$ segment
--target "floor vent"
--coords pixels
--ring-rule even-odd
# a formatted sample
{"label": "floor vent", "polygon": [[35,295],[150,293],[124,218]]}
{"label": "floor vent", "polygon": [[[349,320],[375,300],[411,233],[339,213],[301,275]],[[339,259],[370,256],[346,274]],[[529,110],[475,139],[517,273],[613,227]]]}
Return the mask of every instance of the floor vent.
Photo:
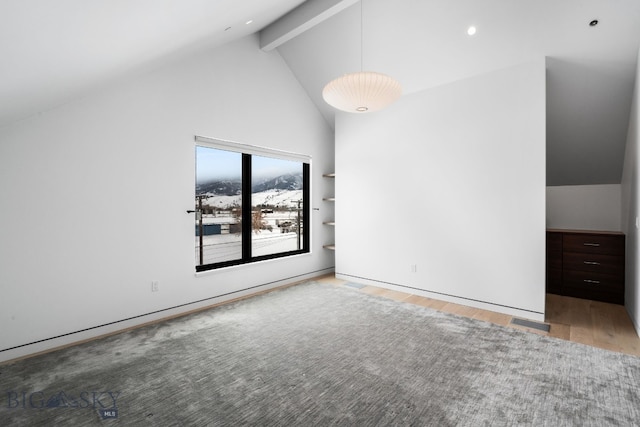
{"label": "floor vent", "polygon": [[351,287],[359,289],[364,288],[366,285],[354,283],[349,282],[344,285],[350,287]]}
{"label": "floor vent", "polygon": [[517,325],[535,329],[540,330],[545,332],[549,332],[550,330],[550,325],[543,323],[533,321],[529,320],[516,318],[512,318],[512,319],[511,323]]}

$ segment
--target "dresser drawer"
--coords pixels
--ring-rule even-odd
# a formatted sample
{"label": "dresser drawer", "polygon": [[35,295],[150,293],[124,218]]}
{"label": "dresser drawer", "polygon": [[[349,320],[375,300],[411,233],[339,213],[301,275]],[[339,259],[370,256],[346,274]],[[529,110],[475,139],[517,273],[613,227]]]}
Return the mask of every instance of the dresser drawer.
{"label": "dresser drawer", "polygon": [[575,270],[606,274],[615,276],[619,278],[624,278],[624,260],[623,256],[606,255],[591,253],[585,253],[565,252],[563,255],[563,263],[562,267],[566,270]]}
{"label": "dresser drawer", "polygon": [[563,295],[618,304],[624,304],[624,280],[613,276],[589,272],[567,271],[563,271]]}
{"label": "dresser drawer", "polygon": [[573,288],[606,290],[619,290],[624,289],[624,278],[619,277],[612,275],[585,271],[563,270],[563,285],[572,287]]}
{"label": "dresser drawer", "polygon": [[563,239],[563,250],[566,252],[580,252],[597,254],[620,255],[624,255],[624,236],[620,235],[592,234],[587,233],[583,234],[578,233],[574,234],[564,234]]}
{"label": "dresser drawer", "polygon": [[624,304],[624,294],[623,290],[611,290],[595,288],[586,289],[580,288],[576,288],[568,285],[563,287],[563,291],[562,295],[578,298],[604,302],[615,304]]}

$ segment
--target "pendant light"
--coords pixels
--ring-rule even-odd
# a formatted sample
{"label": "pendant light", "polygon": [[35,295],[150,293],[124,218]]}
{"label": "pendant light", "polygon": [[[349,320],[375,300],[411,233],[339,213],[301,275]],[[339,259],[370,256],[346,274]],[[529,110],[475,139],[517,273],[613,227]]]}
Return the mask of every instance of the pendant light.
{"label": "pendant light", "polygon": [[361,113],[378,111],[386,107],[401,97],[402,89],[398,81],[384,74],[370,71],[363,71],[363,0],[361,0],[360,16],[361,20],[361,45],[360,72],[346,74],[331,81],[323,89],[323,99],[334,108],[351,113]]}

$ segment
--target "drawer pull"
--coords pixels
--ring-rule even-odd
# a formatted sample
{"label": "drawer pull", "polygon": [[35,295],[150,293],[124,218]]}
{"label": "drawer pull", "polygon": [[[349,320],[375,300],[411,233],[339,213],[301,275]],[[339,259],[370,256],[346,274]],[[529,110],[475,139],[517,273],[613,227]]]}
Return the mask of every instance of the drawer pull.
{"label": "drawer pull", "polygon": [[582,262],[587,265],[600,265],[600,263],[598,262],[586,261]]}
{"label": "drawer pull", "polygon": [[593,284],[600,284],[600,281],[587,279],[582,280],[586,283]]}
{"label": "drawer pull", "polygon": [[584,246],[587,246],[598,247],[601,245],[598,243],[590,243],[586,242],[588,243],[583,243]]}

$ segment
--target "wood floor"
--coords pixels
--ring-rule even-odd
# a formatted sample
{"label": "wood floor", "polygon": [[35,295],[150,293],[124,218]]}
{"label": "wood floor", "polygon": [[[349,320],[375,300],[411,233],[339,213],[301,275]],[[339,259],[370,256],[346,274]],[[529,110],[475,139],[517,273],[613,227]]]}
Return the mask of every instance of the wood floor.
{"label": "wood floor", "polygon": [[[438,300],[372,286],[365,286],[359,291],[403,302],[415,304],[445,312],[451,313],[489,322],[500,325],[525,330],[536,333],[618,352],[640,356],[640,340],[628,315],[623,306],[619,305],[549,294],[546,298],[546,317],[545,322],[550,325],[550,332],[546,332],[511,324],[512,316]],[[344,286],[347,282],[330,275],[318,280],[340,286]]]}

